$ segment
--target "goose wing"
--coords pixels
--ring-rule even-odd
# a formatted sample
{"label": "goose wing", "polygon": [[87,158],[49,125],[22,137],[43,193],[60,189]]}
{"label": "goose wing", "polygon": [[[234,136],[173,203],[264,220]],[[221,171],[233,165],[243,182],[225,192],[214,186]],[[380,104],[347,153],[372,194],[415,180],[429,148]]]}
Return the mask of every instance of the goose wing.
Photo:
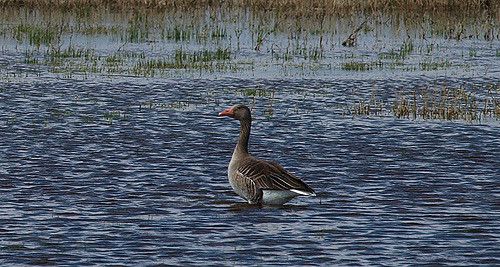
{"label": "goose wing", "polygon": [[277,190],[283,190],[292,191],[298,194],[307,195],[315,195],[315,191],[297,177],[285,170],[282,166],[275,162],[265,161],[252,158],[248,158],[237,169],[237,175],[250,182],[255,193],[258,189]]}

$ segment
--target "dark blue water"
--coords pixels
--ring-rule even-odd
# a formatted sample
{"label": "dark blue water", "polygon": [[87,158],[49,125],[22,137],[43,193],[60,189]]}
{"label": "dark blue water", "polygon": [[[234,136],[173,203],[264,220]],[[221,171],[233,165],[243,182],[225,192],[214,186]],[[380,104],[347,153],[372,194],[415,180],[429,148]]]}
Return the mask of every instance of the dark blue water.
{"label": "dark blue water", "polygon": [[[391,116],[371,117],[354,117],[343,115],[342,104],[351,101],[353,94],[369,93],[374,83],[385,93],[397,84],[416,87],[427,82],[424,78],[408,81],[235,80],[171,80],[146,82],[139,80],[99,82],[56,79],[2,82],[0,95],[0,265],[103,265],[107,264],[144,265],[166,264],[187,265],[385,265],[438,265],[491,266],[500,264],[500,132],[498,121],[479,123],[412,120],[398,120]],[[277,161],[302,178],[319,193],[316,198],[297,198],[283,208],[249,206],[232,191],[227,180],[226,170],[238,133],[237,121],[216,118],[217,112],[240,101],[255,107],[250,149],[254,155]],[[250,87],[265,93],[254,98],[246,93]]]}

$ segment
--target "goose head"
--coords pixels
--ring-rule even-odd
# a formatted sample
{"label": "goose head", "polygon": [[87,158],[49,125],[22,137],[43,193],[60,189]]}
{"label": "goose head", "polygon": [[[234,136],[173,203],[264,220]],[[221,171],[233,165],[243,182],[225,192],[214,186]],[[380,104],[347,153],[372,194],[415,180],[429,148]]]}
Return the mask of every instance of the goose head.
{"label": "goose head", "polygon": [[251,113],[250,109],[246,106],[242,104],[238,104],[228,108],[221,112],[219,114],[220,117],[227,116],[241,121],[242,120],[250,120],[251,118]]}

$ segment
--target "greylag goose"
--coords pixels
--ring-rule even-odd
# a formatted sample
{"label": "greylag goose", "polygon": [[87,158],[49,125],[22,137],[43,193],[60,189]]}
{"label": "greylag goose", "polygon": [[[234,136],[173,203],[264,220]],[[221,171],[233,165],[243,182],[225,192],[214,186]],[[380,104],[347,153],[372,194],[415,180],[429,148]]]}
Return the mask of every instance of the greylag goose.
{"label": "greylag goose", "polygon": [[247,106],[239,104],[231,107],[219,113],[219,116],[227,116],[240,121],[240,130],[239,139],[233,153],[228,168],[228,175],[229,181],[234,191],[240,196],[247,200],[250,204],[273,205],[281,205],[300,195],[307,196],[315,196],[315,191],[297,177],[288,172],[281,166],[274,162],[266,161],[255,158],[248,153],[248,145],[251,127],[251,111]]}

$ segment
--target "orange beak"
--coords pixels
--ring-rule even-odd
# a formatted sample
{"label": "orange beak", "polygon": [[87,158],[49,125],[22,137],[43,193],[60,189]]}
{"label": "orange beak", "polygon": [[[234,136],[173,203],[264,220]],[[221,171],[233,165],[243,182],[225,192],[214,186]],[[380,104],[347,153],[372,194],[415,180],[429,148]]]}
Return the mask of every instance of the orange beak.
{"label": "orange beak", "polygon": [[222,117],[223,116],[227,116],[232,117],[234,116],[234,112],[233,112],[232,108],[228,108],[218,114],[218,116]]}

